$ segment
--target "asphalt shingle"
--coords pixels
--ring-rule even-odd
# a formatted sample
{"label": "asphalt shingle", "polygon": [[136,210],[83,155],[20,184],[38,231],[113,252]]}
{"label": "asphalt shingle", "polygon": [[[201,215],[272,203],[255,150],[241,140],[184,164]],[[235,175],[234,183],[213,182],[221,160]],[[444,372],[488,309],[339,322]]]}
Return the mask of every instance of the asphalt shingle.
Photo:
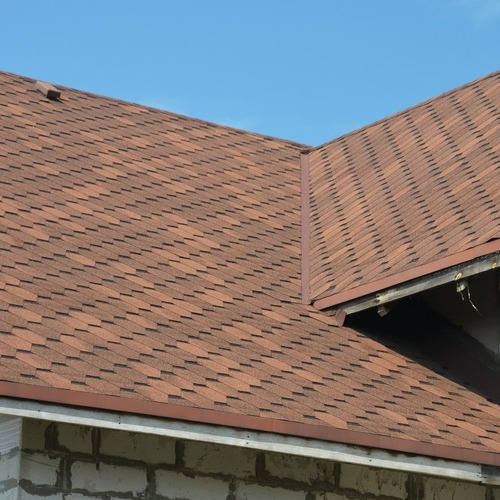
{"label": "asphalt shingle", "polygon": [[[0,72],[0,381],[38,388],[69,389],[76,395],[99,395],[231,414],[413,440],[484,452],[500,452],[500,410],[496,404],[422,364],[353,329],[335,326],[335,321],[301,301],[301,225],[300,154],[306,146],[220,126],[63,87],[60,100],[45,99],[31,79]],[[315,298],[406,267],[413,262],[425,262],[445,251],[455,251],[498,235],[498,152],[483,146],[499,139],[499,130],[490,115],[499,97],[499,74],[341,139],[311,153],[313,243],[311,284]],[[427,159],[414,168],[410,162],[414,150]],[[430,196],[439,203],[440,211],[428,217]],[[474,123],[465,137],[461,132],[461,117]],[[435,233],[451,235],[429,244]],[[390,208],[377,215],[380,204]],[[467,210],[460,208],[461,200],[467,200]],[[464,420],[463,408],[472,411]]]}
{"label": "asphalt shingle", "polygon": [[321,303],[342,293],[351,292],[350,297],[363,296],[367,285],[398,275],[500,238],[500,156],[500,71],[313,149],[308,155],[310,219],[310,300]]}

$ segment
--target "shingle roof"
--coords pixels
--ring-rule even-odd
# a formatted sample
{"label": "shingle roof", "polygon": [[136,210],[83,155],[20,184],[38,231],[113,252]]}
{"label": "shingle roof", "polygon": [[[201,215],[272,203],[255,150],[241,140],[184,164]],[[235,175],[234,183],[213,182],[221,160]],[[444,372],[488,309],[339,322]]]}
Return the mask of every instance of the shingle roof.
{"label": "shingle roof", "polygon": [[113,400],[131,411],[186,415],[190,418],[242,426],[263,424],[263,428],[291,433],[356,442],[356,436],[367,436],[376,446],[415,450],[422,443],[429,446],[422,453],[445,456],[444,449],[482,453],[484,463],[500,463],[500,410],[497,405],[450,378],[356,330],[336,326],[336,320],[301,302],[301,223],[300,154],[304,146],[66,88],[59,101],[49,100],[36,90],[34,80],[0,72],[0,394],[113,408]]}
{"label": "shingle roof", "polygon": [[422,269],[421,274],[426,274],[435,262],[438,271],[440,260],[500,238],[500,71],[314,149],[308,154],[310,219],[310,299],[324,305],[342,301],[342,297],[356,297],[377,289],[376,283],[391,278],[393,282],[403,281],[405,271]]}

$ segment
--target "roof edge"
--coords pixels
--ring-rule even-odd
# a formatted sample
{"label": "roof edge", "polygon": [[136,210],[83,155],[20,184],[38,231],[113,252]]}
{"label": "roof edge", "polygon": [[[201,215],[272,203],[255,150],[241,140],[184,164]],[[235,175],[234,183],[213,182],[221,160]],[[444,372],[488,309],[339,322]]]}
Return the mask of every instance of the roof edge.
{"label": "roof edge", "polygon": [[400,110],[378,119],[374,121],[356,128],[326,142],[312,147],[310,151],[313,152],[321,149],[348,135],[355,134],[384,122],[385,121],[402,115],[407,112],[427,105],[435,100],[440,99],[458,91],[465,89],[491,77],[495,77],[500,71],[499,69],[488,74],[478,77],[471,81],[466,82],[451,89],[432,96]]}
{"label": "roof edge", "polygon": [[408,281],[438,272],[453,266],[459,265],[480,257],[500,251],[500,238],[457,253],[456,253],[430,263],[425,264],[372,282],[364,285],[335,294],[329,295],[311,302],[316,309],[321,310],[340,305],[353,300],[404,283]]}
{"label": "roof edge", "polygon": [[13,418],[32,418],[49,422],[54,422],[155,435],[169,438],[195,441],[298,456],[406,472],[490,485],[500,485],[500,468],[433,458],[421,457],[416,458],[412,455],[365,448],[355,446],[287,436],[194,423],[187,424],[181,421],[160,419],[152,417],[118,414],[114,412],[69,407],[53,404],[23,401],[0,397],[0,415],[9,416]]}
{"label": "roof edge", "polygon": [[54,403],[70,406],[82,407],[97,410],[114,411],[143,416],[166,418],[201,424],[208,424],[295,437],[313,439],[325,442],[338,443],[403,453],[489,466],[500,467],[500,453],[472,450],[405,439],[378,435],[344,429],[339,429],[321,425],[314,425],[205,409],[201,409],[145,400],[135,400],[113,396],[10,382],[0,381],[0,396],[47,403]]}
{"label": "roof edge", "polygon": [[[90,97],[94,97],[137,107],[162,113],[166,113],[182,119],[186,119],[192,121],[208,126],[212,126],[235,132],[251,135],[264,140],[277,141],[287,145],[304,149],[312,146],[297,141],[270,135],[262,132],[258,132],[230,126],[206,119],[190,116],[185,114],[164,109],[145,104],[129,101],[124,98],[114,97],[93,91],[85,90],[55,82],[50,84],[57,87],[57,89],[80,93]],[[38,79],[33,77],[0,70],[0,73],[28,80],[35,84]]]}

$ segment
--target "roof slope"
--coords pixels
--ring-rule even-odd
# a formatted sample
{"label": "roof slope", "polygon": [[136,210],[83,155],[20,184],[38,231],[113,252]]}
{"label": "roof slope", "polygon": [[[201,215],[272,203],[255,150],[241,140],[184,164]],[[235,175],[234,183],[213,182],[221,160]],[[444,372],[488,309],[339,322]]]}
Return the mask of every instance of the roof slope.
{"label": "roof slope", "polygon": [[320,306],[342,302],[342,297],[357,297],[384,287],[376,284],[392,277],[391,285],[405,280],[403,273],[414,269],[413,278],[446,267],[446,259],[500,237],[500,71],[484,78],[433,99],[314,149],[308,156],[311,227],[310,240],[310,298]]}
{"label": "roof slope", "polygon": [[383,344],[347,327],[336,327],[330,317],[300,302],[300,145],[214,125],[173,114],[64,88],[60,102],[47,100],[36,90],[32,79],[0,73],[0,394],[234,425],[396,449],[421,450],[426,454],[455,457],[465,451],[483,454],[476,461],[500,464],[500,411],[498,406],[459,384]]}

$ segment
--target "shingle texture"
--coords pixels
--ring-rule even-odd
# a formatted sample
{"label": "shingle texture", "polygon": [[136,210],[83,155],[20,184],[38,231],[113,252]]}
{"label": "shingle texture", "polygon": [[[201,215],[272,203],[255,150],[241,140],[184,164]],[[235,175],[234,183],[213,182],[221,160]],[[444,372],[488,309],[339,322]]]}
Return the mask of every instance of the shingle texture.
{"label": "shingle texture", "polygon": [[315,149],[309,155],[311,227],[310,264],[311,268],[310,291],[312,301],[331,296],[425,265],[500,237],[500,71],[489,76],[402,112]]}
{"label": "shingle texture", "polygon": [[[45,99],[31,79],[0,73],[0,381],[18,383],[176,405],[368,433],[480,451],[500,452],[500,412],[498,406],[434,370],[353,329],[337,327],[331,317],[300,302],[301,236],[300,152],[305,146],[218,126],[165,112],[64,88],[59,101]],[[431,132],[443,126],[436,102],[375,126],[377,139],[388,136],[395,150],[389,150],[385,174],[377,167],[371,175],[388,176],[388,192],[396,188],[391,178],[400,166],[404,174],[400,180],[420,193],[443,192],[420,178],[419,169],[411,169],[406,158],[394,159],[401,142],[441,141],[432,163],[436,178],[443,179],[444,169],[456,169],[461,180],[449,191],[445,220],[430,225],[462,220],[454,207],[458,196],[476,196],[477,179],[493,178],[494,153],[475,150],[487,138],[497,137],[489,114],[498,80],[497,76],[445,97],[447,112],[441,135]],[[328,169],[321,164],[328,177],[327,192],[336,177],[341,181],[333,197],[330,220],[336,225],[349,206],[355,222],[365,214],[354,178],[369,177],[366,166],[357,177],[354,166]],[[453,129],[462,118],[455,110],[478,122],[466,103],[478,98],[487,123],[474,125],[465,143],[458,143]],[[479,170],[469,163],[446,163],[440,151],[452,149],[458,159],[465,148],[490,162]],[[479,238],[493,237],[496,210],[486,203],[480,215],[487,220]],[[325,154],[338,166],[336,147],[351,140],[345,139],[313,154],[316,159]],[[480,182],[477,190],[489,196],[499,186]],[[420,122],[421,139],[403,130]],[[352,139],[361,148],[368,129],[355,134]],[[416,215],[425,212],[418,197],[411,209]],[[472,213],[463,215],[468,224],[479,223]],[[447,248],[462,240],[452,233]],[[397,202],[388,194],[388,204]],[[340,247],[331,256],[343,254]]]}

